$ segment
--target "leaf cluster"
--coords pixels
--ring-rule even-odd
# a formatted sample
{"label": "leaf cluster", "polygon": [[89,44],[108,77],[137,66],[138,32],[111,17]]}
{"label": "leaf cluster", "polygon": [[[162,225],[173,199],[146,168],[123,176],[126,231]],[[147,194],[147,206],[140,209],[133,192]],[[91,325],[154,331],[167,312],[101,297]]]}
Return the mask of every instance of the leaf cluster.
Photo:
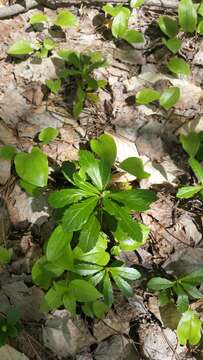
{"label": "leaf cluster", "polygon": [[9,310],[5,315],[3,314],[0,315],[0,346],[1,346],[5,345],[10,337],[13,338],[17,336],[21,330],[20,317],[20,312],[18,308],[13,308]]}
{"label": "leaf cluster", "polygon": [[62,305],[75,315],[79,304],[85,314],[89,316],[102,317],[113,304],[113,289],[116,285],[122,292],[124,296],[131,296],[133,291],[127,280],[137,280],[141,275],[136,269],[125,267],[123,262],[115,259],[115,248],[118,255],[123,250],[134,250],[144,244],[149,232],[148,228],[132,217],[132,212],[141,212],[147,210],[155,199],[155,195],[151,190],[134,189],[123,191],[111,189],[111,175],[113,166],[129,172],[141,179],[150,176],[144,170],[142,161],[137,158],[129,158],[120,163],[116,163],[116,157],[117,151],[115,142],[111,136],[105,134],[96,139],[92,139],[90,143],[90,150],[79,150],[79,161],[75,163],[65,162],[62,167],[61,171],[68,183],[73,186],[51,192],[48,198],[49,205],[55,209],[57,225],[44,247],[45,255],[36,262],[32,270],[33,282],[47,290],[41,309],[49,311]]}
{"label": "leaf cluster", "polygon": [[136,94],[136,103],[139,104],[147,104],[151,103],[155,101],[159,101],[159,103],[163,108],[167,110],[174,106],[176,104],[180,97],[180,89],[177,87],[171,87],[167,89],[161,94],[160,93],[160,92],[150,88],[146,88],[140,91]]}
{"label": "leaf cluster", "polygon": [[200,269],[174,280],[170,280],[166,278],[159,277],[155,277],[150,280],[147,285],[150,290],[159,292],[159,305],[164,306],[171,302],[172,299],[176,298],[176,306],[178,312],[182,313],[182,316],[178,325],[177,329],[177,333],[178,339],[180,344],[185,345],[188,341],[189,345],[195,345],[199,343],[201,336],[201,323],[196,312],[191,310],[189,307],[190,300],[203,298],[203,294],[199,291],[197,287],[202,283],[203,279],[203,270]]}

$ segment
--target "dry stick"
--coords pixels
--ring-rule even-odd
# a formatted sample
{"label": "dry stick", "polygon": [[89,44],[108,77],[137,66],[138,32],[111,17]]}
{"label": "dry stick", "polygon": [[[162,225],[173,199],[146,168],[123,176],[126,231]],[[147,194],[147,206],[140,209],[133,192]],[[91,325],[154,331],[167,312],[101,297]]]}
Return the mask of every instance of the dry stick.
{"label": "dry stick", "polygon": [[[50,8],[68,7],[73,5],[78,6],[83,4],[90,5],[90,1],[92,5],[101,5],[107,3],[117,4],[121,3],[126,5],[129,4],[129,0],[120,0],[122,1],[114,0],[92,0],[88,1],[88,0],[84,1],[78,0],[72,0],[68,2],[64,0],[65,1],[54,2],[47,0],[43,1],[39,0],[40,1],[32,0],[25,0],[25,6],[24,6],[20,4],[16,4],[9,6],[5,6],[1,8],[0,9],[0,19],[10,18],[11,17],[27,11],[31,9],[36,8],[39,6],[42,6]],[[169,9],[176,9],[178,5],[178,1],[176,0],[146,0],[145,3],[146,6],[152,6],[164,8]]]}

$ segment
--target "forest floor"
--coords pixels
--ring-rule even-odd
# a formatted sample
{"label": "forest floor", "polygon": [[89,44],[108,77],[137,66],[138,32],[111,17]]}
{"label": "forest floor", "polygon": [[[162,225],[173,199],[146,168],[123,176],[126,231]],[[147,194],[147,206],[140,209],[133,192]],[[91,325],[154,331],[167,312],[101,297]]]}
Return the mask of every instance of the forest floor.
{"label": "forest floor", "polygon": [[[101,5],[92,5],[90,0],[88,5],[73,6],[68,8],[80,19],[78,26],[67,30],[55,40],[59,47],[81,52],[94,51],[101,51],[107,62],[107,67],[96,71],[97,75],[109,81],[107,88],[100,91],[100,102],[96,104],[87,103],[78,121],[71,116],[67,102],[68,94],[50,95],[45,97],[42,86],[47,79],[55,79],[58,65],[51,57],[42,59],[40,63],[33,62],[30,58],[24,61],[14,61],[8,58],[6,52],[8,47],[17,40],[27,39],[33,42],[47,35],[47,28],[39,33],[32,30],[27,22],[37,9],[0,21],[0,145],[12,144],[22,151],[27,151],[32,147],[40,130],[46,127],[57,127],[61,135],[49,145],[45,145],[43,149],[54,162],[76,159],[80,144],[104,132],[110,133],[115,139],[119,149],[120,160],[130,156],[142,156],[146,163],[146,170],[152,174],[149,179],[141,181],[140,187],[156,189],[158,198],[149,211],[141,215],[143,223],[149,226],[151,230],[150,237],[146,244],[136,252],[123,253],[123,258],[127,264],[142,267],[152,274],[157,274],[158,269],[166,270],[173,274],[180,275],[187,269],[190,273],[203,265],[203,204],[199,199],[183,201],[176,199],[177,185],[193,184],[195,180],[187,165],[187,157],[179,142],[179,135],[192,130],[198,131],[203,130],[203,41],[196,35],[182,36],[183,44],[181,54],[191,66],[192,74],[188,77],[175,77],[170,75],[165,66],[171,55],[161,43],[162,35],[156,22],[157,17],[164,14],[175,15],[176,9],[145,5],[133,11],[133,20],[136,27],[145,34],[145,44],[134,47],[120,41],[114,41],[109,30],[103,27],[104,14],[101,9]],[[1,311],[9,306],[21,305],[22,311],[23,332],[7,346],[0,349],[0,360],[44,360],[59,359],[94,360],[145,359],[157,360],[188,359],[203,359],[203,353],[201,345],[189,353],[187,348],[178,345],[174,331],[170,330],[169,326],[173,320],[173,309],[163,308],[161,316],[156,296],[148,292],[137,281],[134,286],[134,297],[127,300],[118,295],[114,307],[104,320],[90,322],[79,317],[71,319],[65,310],[58,310],[47,316],[39,312],[39,304],[44,292],[32,283],[31,268],[34,261],[40,256],[42,244],[49,235],[52,228],[51,212],[43,196],[32,200],[19,186],[9,161],[0,160],[0,243],[13,250],[12,262],[0,271],[0,293]],[[181,89],[181,99],[172,110],[167,111],[156,106],[135,105],[134,95],[145,86],[163,90],[169,83]],[[203,301],[199,300],[193,305],[203,319]],[[45,8],[44,12],[52,19],[56,16],[56,10]],[[12,348],[16,349],[21,353],[15,353]]]}

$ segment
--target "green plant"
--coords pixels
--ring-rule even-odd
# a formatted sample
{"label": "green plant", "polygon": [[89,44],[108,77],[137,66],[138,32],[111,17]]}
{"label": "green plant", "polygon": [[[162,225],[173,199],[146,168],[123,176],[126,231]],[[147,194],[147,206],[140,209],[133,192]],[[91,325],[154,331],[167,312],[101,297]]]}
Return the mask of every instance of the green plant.
{"label": "green plant", "polygon": [[167,89],[161,94],[157,91],[153,89],[147,88],[140,91],[136,94],[136,103],[139,104],[148,104],[150,103],[158,100],[160,105],[165,109],[169,109],[175,105],[179,99],[180,97],[180,91],[178,87],[171,87]]}
{"label": "green plant", "polygon": [[166,305],[174,301],[175,298],[176,303],[177,311],[182,314],[179,322],[177,328],[177,334],[180,344],[185,345],[188,341],[189,345],[194,345],[198,344],[201,338],[201,322],[198,317],[197,313],[189,308],[189,304],[191,300],[203,298],[203,294],[199,291],[197,287],[202,283],[203,279],[203,269],[198,270],[174,280],[170,280],[166,278],[159,277],[155,277],[150,280],[147,285],[150,290],[155,291],[159,293],[159,306],[161,307]]}
{"label": "green plant", "polygon": [[200,163],[196,158],[195,160],[195,156],[198,156],[198,152],[200,148],[203,137],[202,132],[198,133],[197,133],[192,132],[187,135],[181,135],[180,137],[180,141],[182,145],[184,150],[186,151],[189,156],[188,163],[195,175],[198,181],[198,185],[188,186],[181,187],[178,191],[176,196],[179,198],[186,198],[184,199],[190,198],[199,193],[200,197],[201,196],[203,195],[203,168]]}
{"label": "green plant", "polygon": [[20,312],[18,308],[12,308],[14,309],[10,309],[6,314],[1,313],[0,316],[0,346],[1,346],[5,345],[10,337],[12,338],[17,336],[21,330],[20,317]]}
{"label": "green plant", "polygon": [[26,40],[22,40],[18,41],[12,45],[11,45],[7,51],[7,54],[13,57],[19,57],[29,55],[31,55],[38,58],[42,58],[47,57],[56,46],[56,43],[50,38],[46,38],[42,41],[41,41],[34,45],[30,43],[30,42]]}
{"label": "green plant", "polygon": [[73,186],[52,192],[48,198],[48,202],[55,210],[57,225],[44,247],[45,255],[36,262],[32,270],[33,281],[47,291],[41,306],[43,310],[49,311],[63,305],[74,315],[79,304],[85,314],[91,316],[102,317],[113,304],[113,284],[117,286],[125,296],[132,296],[132,288],[126,280],[137,280],[141,274],[134,268],[125,267],[123,262],[115,258],[123,250],[134,250],[144,244],[150,230],[132,217],[131,212],[141,212],[147,210],[155,199],[155,195],[151,190],[133,189],[122,191],[111,189],[111,170],[114,165],[136,175],[138,179],[150,176],[144,170],[142,162],[139,158],[129,158],[120,163],[115,163],[117,150],[113,138],[105,134],[90,142],[91,151],[87,150],[79,150],[79,162],[73,163],[67,162],[63,165],[61,170],[65,178]]}
{"label": "green plant", "polygon": [[59,79],[55,80],[47,80],[46,83],[47,87],[54,93],[57,93],[62,85],[67,85],[71,80],[76,84],[75,99],[73,105],[73,113],[74,117],[78,118],[84,106],[85,99],[95,102],[99,100],[97,94],[97,90],[106,86],[106,80],[96,80],[94,77],[93,71],[98,68],[105,66],[105,61],[99,52],[95,52],[86,54],[79,53],[63,49],[65,50],[59,50],[58,55],[64,62],[64,68],[59,75]]}
{"label": "green plant", "polygon": [[[108,4],[103,6],[102,10],[104,11],[106,15],[111,16],[113,19],[111,26],[112,35],[116,38],[125,40],[126,41],[130,44],[137,43],[142,43],[144,42],[144,38],[142,34],[138,31],[133,29],[129,29],[128,26],[129,20],[131,15],[131,11],[128,8],[121,5],[118,5],[114,7],[112,5]],[[131,1],[131,6],[134,7],[138,7],[142,5],[144,1],[133,1],[135,0]]]}
{"label": "green plant", "polygon": [[0,265],[3,265],[9,263],[11,259],[12,251],[10,250],[8,250],[2,246],[0,246]]}

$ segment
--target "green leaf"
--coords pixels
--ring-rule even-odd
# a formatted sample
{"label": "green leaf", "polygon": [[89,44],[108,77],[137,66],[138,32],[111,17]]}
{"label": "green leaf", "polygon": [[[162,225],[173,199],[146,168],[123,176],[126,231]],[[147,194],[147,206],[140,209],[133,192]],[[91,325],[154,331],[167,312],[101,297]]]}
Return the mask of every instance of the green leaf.
{"label": "green leaf", "polygon": [[177,310],[182,313],[186,311],[187,311],[187,310],[189,306],[189,300],[187,294],[179,294],[177,300]]}
{"label": "green leaf", "polygon": [[50,91],[54,94],[57,94],[61,88],[61,80],[59,79],[55,79],[57,80],[47,80],[45,81],[46,85]]}
{"label": "green leaf", "polygon": [[102,295],[90,282],[83,280],[77,279],[71,281],[68,288],[69,291],[77,301],[82,302],[91,302],[97,300],[97,299],[102,297]]}
{"label": "green leaf", "polygon": [[84,200],[77,204],[71,205],[65,212],[62,219],[62,225],[64,230],[69,232],[73,231],[77,231],[81,229],[88,220],[90,216],[97,204],[98,200],[96,197],[93,197],[88,199]]}
{"label": "green leaf", "polygon": [[186,199],[191,198],[196,194],[202,190],[203,188],[201,185],[196,185],[198,186],[186,186],[179,189],[176,195],[177,196],[175,197],[182,198]]}
{"label": "green leaf", "polygon": [[87,252],[92,249],[93,249],[97,242],[100,230],[100,226],[101,226],[96,216],[94,214],[92,215],[91,215],[87,223],[85,224],[80,233],[78,246],[85,252]]}
{"label": "green leaf", "polygon": [[190,166],[195,174],[195,175],[200,182],[203,183],[203,169],[200,163],[195,159],[191,157],[192,158],[189,158],[188,162]]}
{"label": "green leaf", "polygon": [[63,304],[61,294],[57,292],[55,288],[51,287],[49,290],[45,295],[40,305],[40,310],[44,312],[48,312],[48,311],[56,309]]}
{"label": "green leaf", "polygon": [[54,140],[58,135],[59,134],[59,130],[55,128],[50,127],[43,129],[39,134],[38,138],[40,138],[38,139],[44,143],[44,144],[48,144],[49,142]]}
{"label": "green leaf", "polygon": [[111,215],[115,216],[124,232],[125,232],[133,239],[139,242],[141,242],[143,237],[142,232],[140,225],[137,221],[133,220],[126,209],[122,208],[114,202],[108,199],[104,199],[104,210],[106,211]]}
{"label": "green leaf", "polygon": [[138,179],[144,179],[149,177],[150,175],[150,174],[144,171],[144,167],[142,159],[141,159],[137,157],[129,157],[120,163],[119,167],[123,170],[133,175]]}
{"label": "green leaf", "polygon": [[73,271],[74,266],[73,265],[74,258],[73,256],[73,252],[69,243],[64,249],[64,250],[60,257],[56,260],[54,261],[55,265],[60,267],[63,271],[68,270]]}
{"label": "green leaf", "polygon": [[198,34],[203,35],[203,20],[201,20],[198,25],[197,29],[197,33],[200,33]]}
{"label": "green leaf", "polygon": [[102,190],[103,186],[103,184],[100,169],[99,162],[90,151],[86,150],[80,150],[79,154],[80,160],[80,165],[89,176],[96,187],[100,190]]}
{"label": "green leaf", "polygon": [[76,315],[76,301],[73,295],[69,293],[65,294],[64,293],[63,299],[63,303],[65,307],[73,316]]}
{"label": "green leaf", "polygon": [[168,40],[167,40],[164,38],[162,38],[162,41],[165,46],[174,54],[175,54],[180,50],[182,45],[182,41],[180,39],[176,38],[172,38]]}
{"label": "green leaf", "polygon": [[17,152],[14,146],[8,145],[1,147],[0,150],[0,158],[1,158],[5,160],[11,160],[9,161],[13,160]]}
{"label": "green leaf", "polygon": [[106,304],[103,301],[99,300],[98,300],[93,303],[92,308],[93,312],[96,317],[96,318],[101,319],[105,316],[105,314],[108,310],[108,308]]}
{"label": "green leaf", "polygon": [[77,119],[81,113],[84,106],[85,97],[85,93],[81,86],[82,85],[78,85],[77,89],[76,96],[73,106],[73,116]]}
{"label": "green leaf", "polygon": [[47,260],[50,261],[54,261],[58,259],[64,252],[65,247],[67,247],[68,243],[71,241],[73,233],[65,232],[62,227],[61,225],[58,225],[53,232],[50,237],[47,245],[46,252]]}
{"label": "green leaf", "polygon": [[177,57],[171,58],[167,65],[168,69],[172,72],[176,74],[185,75],[187,76],[191,74],[191,71],[189,66],[186,62],[186,61],[181,58]]}
{"label": "green leaf", "polygon": [[6,317],[7,323],[9,326],[13,326],[17,324],[20,320],[21,315],[20,308],[18,307],[13,308],[9,309],[9,310]]}
{"label": "green leaf", "polygon": [[75,259],[86,262],[87,264],[88,262],[90,263],[102,266],[106,266],[110,259],[110,256],[108,252],[105,252],[105,250],[101,248],[97,247],[94,247],[91,251],[84,253],[82,252],[80,248],[78,248],[78,247],[74,249],[74,253]]}
{"label": "green leaf", "polygon": [[142,189],[137,189],[133,190],[128,190],[124,191],[114,192],[109,195],[109,197],[123,204],[131,210],[133,210],[137,212],[140,212],[148,210],[150,206],[150,204],[156,200],[156,195],[153,191]]}
{"label": "green leaf", "polygon": [[154,101],[159,100],[160,96],[160,93],[157,91],[150,88],[146,88],[140,91],[136,94],[136,102],[139,104],[148,104]]}
{"label": "green leaf", "polygon": [[111,4],[107,4],[103,6],[102,9],[105,13],[105,14],[109,15],[113,17],[117,15],[120,12],[121,6],[117,6],[113,7]]}
{"label": "green leaf", "polygon": [[36,186],[24,181],[21,179],[19,182],[19,183],[21,187],[22,188],[30,195],[33,197],[37,197],[40,193],[40,189]]}
{"label": "green leaf", "polygon": [[107,271],[104,277],[103,284],[103,289],[102,293],[103,291],[104,301],[105,303],[108,307],[109,308],[112,306],[113,302],[113,291],[111,281],[108,273]]}
{"label": "green leaf", "polygon": [[158,24],[162,32],[170,38],[172,38],[176,36],[178,32],[178,26],[177,21],[167,16],[160,16],[158,20]]}
{"label": "green leaf", "polygon": [[75,264],[74,268],[74,272],[80,275],[85,276],[91,276],[103,270],[102,266],[91,264],[80,263],[82,264]]}
{"label": "green leaf", "polygon": [[137,8],[143,5],[145,1],[146,0],[131,0],[130,4],[131,8]]}
{"label": "green leaf", "polygon": [[163,290],[173,287],[175,283],[174,281],[171,281],[165,278],[158,277],[154,277],[149,281],[147,285],[149,289],[156,291]]}
{"label": "green leaf", "polygon": [[48,21],[48,16],[42,12],[38,12],[33,15],[31,17],[29,21],[30,24],[32,25],[37,24],[44,23]]}
{"label": "green leaf", "polygon": [[76,26],[78,22],[76,17],[70,11],[66,10],[60,10],[54,23],[54,24],[63,28],[72,27]]}
{"label": "green leaf", "polygon": [[132,280],[136,280],[140,278],[141,276],[141,274],[136,269],[128,267],[123,266],[121,267],[111,267],[110,270],[113,275],[114,273],[114,276],[119,276],[125,279]]}
{"label": "green leaf", "polygon": [[92,285],[96,286],[103,280],[105,273],[104,269],[103,271],[100,271],[91,277],[89,280],[90,281]]}
{"label": "green leaf", "polygon": [[200,143],[200,141],[199,134],[194,132],[190,132],[189,134],[185,135],[181,134],[180,137],[180,141],[182,145],[183,148],[190,157],[194,157],[197,153],[199,149]]}
{"label": "green leaf", "polygon": [[143,43],[144,41],[144,37],[142,33],[136,30],[130,30],[132,29],[128,30],[123,34],[122,38],[126,41],[131,44],[138,43]]}
{"label": "green leaf", "polygon": [[162,307],[170,303],[170,297],[167,291],[168,290],[162,290],[164,291],[160,291],[158,295],[158,303],[160,307]]}
{"label": "green leaf", "polygon": [[183,314],[177,328],[177,334],[178,340],[181,345],[186,345],[188,341],[188,343],[192,346],[198,344],[201,338],[201,322],[196,311],[190,309],[183,313]]}
{"label": "green leaf", "polygon": [[184,289],[190,296],[191,297],[195,299],[198,299],[203,298],[203,294],[194,286],[190,284],[186,283],[184,283],[183,281],[182,286]]}
{"label": "green leaf", "polygon": [[161,96],[159,101],[161,106],[168,110],[176,104],[180,97],[180,89],[177,87],[171,87],[166,90],[165,90]]}
{"label": "green leaf", "polygon": [[43,187],[47,185],[48,177],[48,161],[47,157],[39,148],[35,147],[34,147],[31,152],[32,153],[23,153],[23,152],[16,155],[15,160],[15,166],[17,174],[25,181],[34,185],[41,187]]}
{"label": "green leaf", "polygon": [[[39,259],[35,263],[32,269],[32,278],[34,283],[41,287],[45,289],[47,289],[50,287],[51,283],[54,278],[59,276],[63,273],[63,269],[53,263],[49,263],[46,258],[45,256],[44,256]],[[46,267],[46,266],[49,265],[51,265],[48,271]]]}
{"label": "green leaf", "polygon": [[45,38],[43,42],[43,45],[45,48],[46,49],[49,51],[53,50],[56,46],[56,44],[54,40],[50,38]]}
{"label": "green leaf", "polygon": [[189,274],[185,276],[180,279],[182,283],[183,282],[188,283],[195,285],[201,284],[202,281],[203,283],[203,269],[199,269],[195,271],[190,274]]}
{"label": "green leaf", "polygon": [[33,49],[30,42],[26,40],[19,40],[9,47],[8,51],[7,49],[7,54],[15,57],[16,56],[27,55],[32,53],[33,51]]}
{"label": "green leaf", "polygon": [[12,253],[10,252],[12,251],[8,250],[2,246],[0,246],[0,263],[1,265],[6,264],[10,262]]}
{"label": "green leaf", "polygon": [[48,199],[48,203],[54,208],[62,208],[66,206],[67,205],[75,203],[79,201],[84,197],[89,197],[90,195],[83,190],[75,188],[72,188],[68,189],[64,189],[57,191],[52,192],[49,196]]}
{"label": "green leaf", "polygon": [[194,6],[197,6],[197,13],[202,16],[203,16],[203,3],[196,3],[198,4],[194,4]]}
{"label": "green leaf", "polygon": [[96,139],[92,139],[90,143],[90,144],[92,151],[96,153],[100,158],[104,160],[107,165],[111,168],[115,161],[116,160],[117,152],[116,144],[114,140],[111,136],[107,134],[104,134],[102,135]]}
{"label": "green leaf", "polygon": [[112,272],[111,272],[113,279],[117,286],[122,292],[124,296],[129,297],[131,297],[133,295],[133,291],[130,285],[121,277],[116,275]]}
{"label": "green leaf", "polygon": [[130,14],[130,13],[129,9],[122,7],[118,14],[114,17],[112,24],[112,33],[114,37],[118,38],[122,38],[126,32],[128,28],[128,21]]}
{"label": "green leaf", "polygon": [[77,174],[73,174],[73,180],[75,185],[80,189],[84,191],[87,196],[98,196],[100,193],[98,189],[96,187],[89,183],[85,181]]}
{"label": "green leaf", "polygon": [[195,9],[195,7],[192,1],[193,0],[180,0],[178,8],[178,13],[179,21],[180,25],[184,32],[187,32],[192,33],[196,30],[197,20],[197,13]]}

